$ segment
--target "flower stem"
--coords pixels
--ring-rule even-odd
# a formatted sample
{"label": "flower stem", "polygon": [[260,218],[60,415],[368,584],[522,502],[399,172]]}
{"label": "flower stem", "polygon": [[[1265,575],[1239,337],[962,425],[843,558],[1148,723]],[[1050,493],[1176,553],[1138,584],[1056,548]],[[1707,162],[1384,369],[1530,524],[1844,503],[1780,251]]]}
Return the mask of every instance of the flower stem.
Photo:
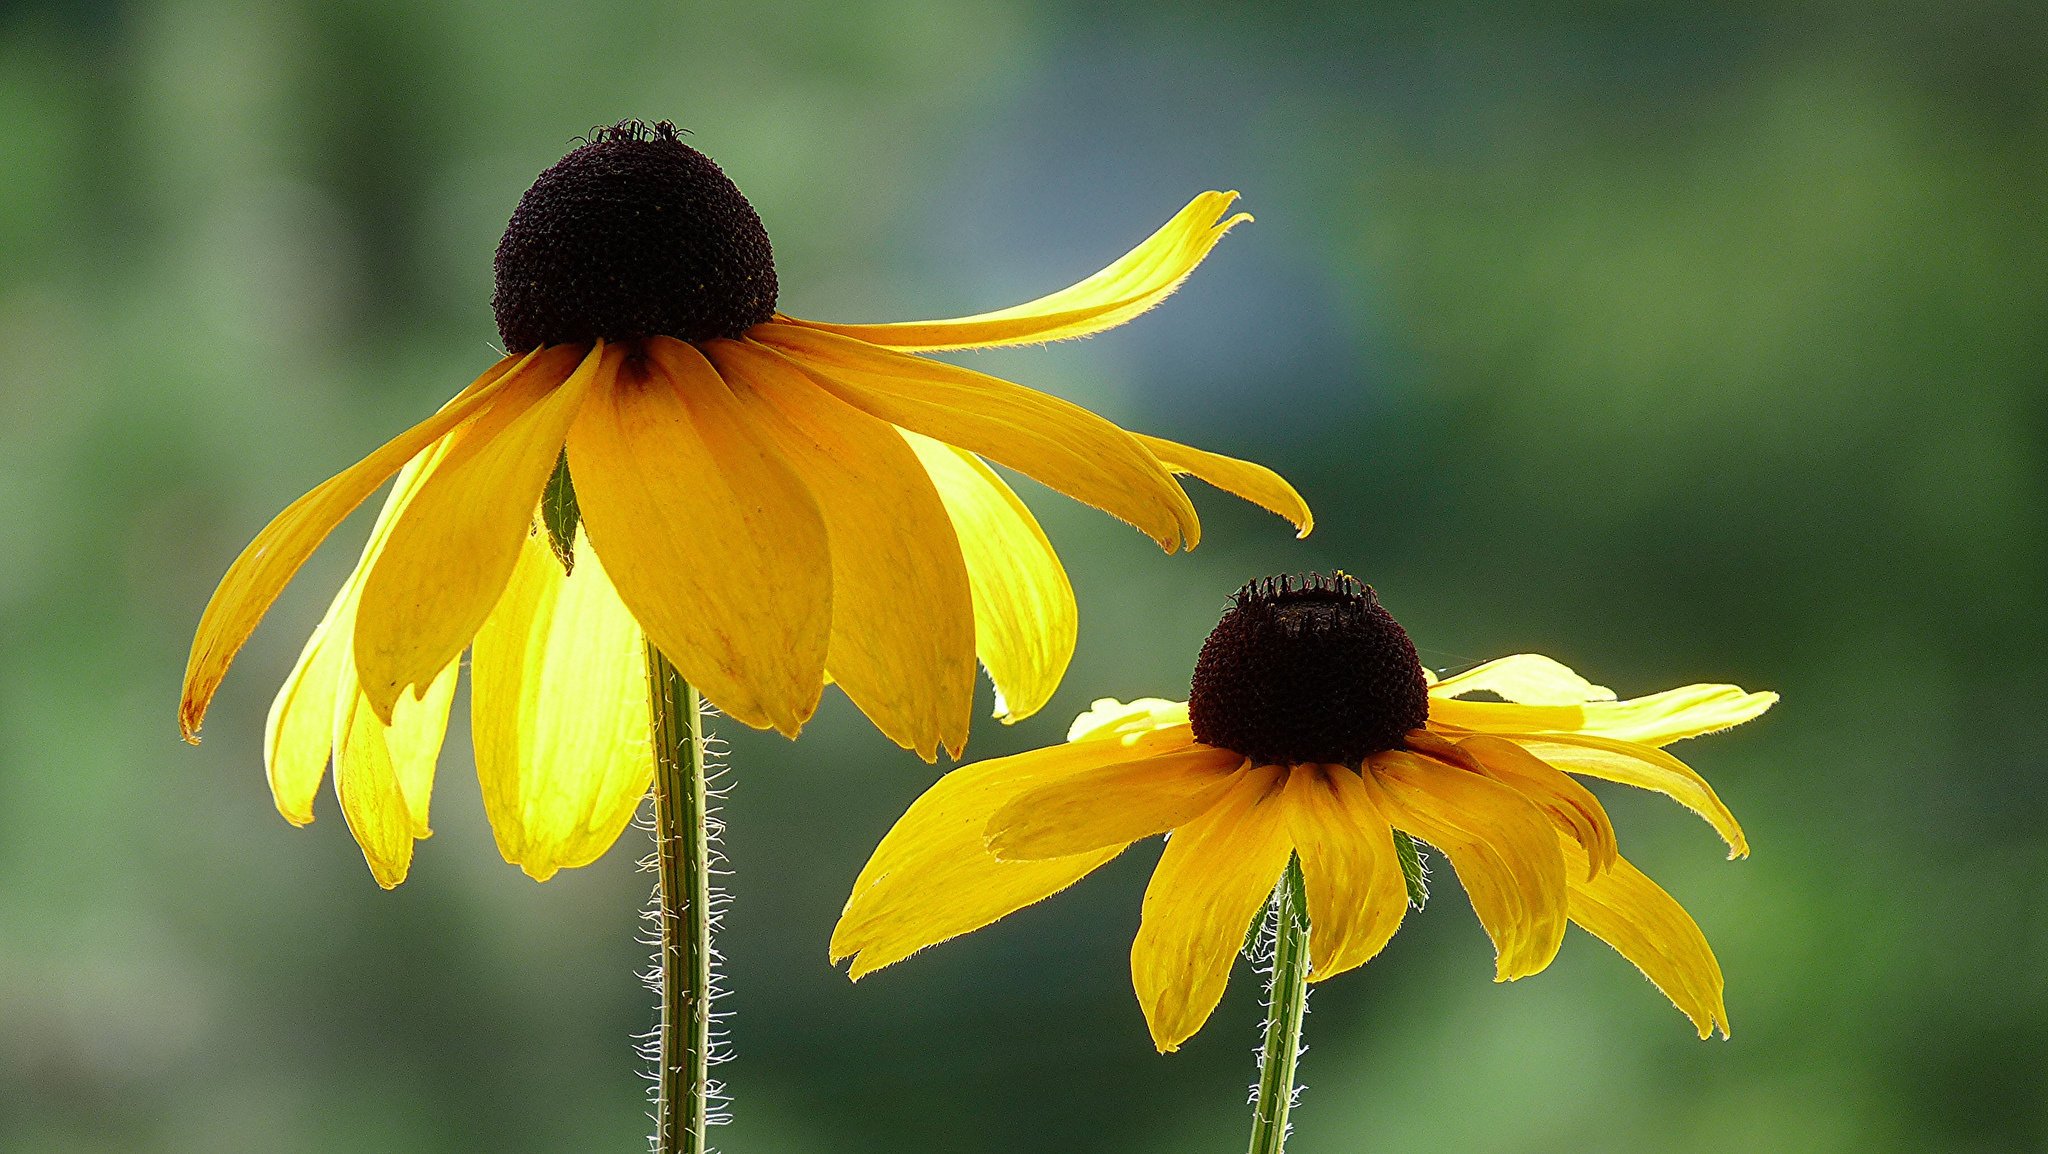
{"label": "flower stem", "polygon": [[1271,908],[1275,931],[1267,1016],[1248,1154],[1281,1154],[1288,1132],[1288,1117],[1294,1095],[1309,975],[1308,923],[1303,885],[1298,865],[1292,861],[1275,890]]}
{"label": "flower stem", "polygon": [[658,890],[660,1002],[655,1154],[704,1154],[706,1144],[712,967],[708,814],[699,695],[651,641],[645,645],[655,759],[654,798]]}

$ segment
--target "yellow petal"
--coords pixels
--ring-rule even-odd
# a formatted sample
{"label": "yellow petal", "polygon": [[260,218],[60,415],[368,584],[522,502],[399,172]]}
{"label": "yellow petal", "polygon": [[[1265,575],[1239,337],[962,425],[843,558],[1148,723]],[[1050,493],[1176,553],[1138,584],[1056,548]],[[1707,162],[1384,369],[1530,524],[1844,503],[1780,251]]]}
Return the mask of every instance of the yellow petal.
{"label": "yellow petal", "polygon": [[1726,729],[1760,716],[1777,702],[1778,694],[1767,692],[1746,692],[1734,685],[1696,684],[1626,701],[1586,705],[1583,732],[1653,746],[1664,746],[1676,741]]}
{"label": "yellow petal", "polygon": [[815,496],[827,530],[832,571],[832,631],[826,663],[832,679],[888,737],[931,762],[942,744],[956,757],[967,740],[975,681],[975,617],[967,569],[952,521],[920,459],[891,426],[862,413],[820,389],[787,361],[742,342],[716,340],[702,348],[729,386]]}
{"label": "yellow petal", "polygon": [[1054,780],[1132,756],[1118,742],[1091,742],[1056,746],[966,766],[944,776],[906,811],[877,847],[858,878],[830,941],[831,960],[854,959],[849,975],[855,980],[927,947],[984,926],[1062,890],[1122,852],[1123,845],[1052,861],[999,862],[985,847],[985,831],[992,815],[1020,793]]}
{"label": "yellow petal", "polygon": [[997,689],[996,716],[1009,725],[1040,710],[1056,690],[1071,659],[1077,639],[1077,608],[1069,579],[1038,522],[1008,485],[975,455],[905,430],[899,430],[926,470],[940,496],[955,531],[969,578],[977,654]]}
{"label": "yellow petal", "polygon": [[830,553],[819,507],[801,479],[755,428],[711,365],[692,346],[666,338],[650,338],[645,373],[626,372],[592,392],[569,435],[569,456],[585,528],[623,602],[681,674],[730,717],[794,737],[820,700],[832,615]]}
{"label": "yellow petal", "polygon": [[1313,513],[1294,487],[1276,472],[1262,465],[1217,454],[1167,440],[1142,434],[1133,434],[1170,472],[1196,476],[1211,485],[1251,502],[1288,520],[1298,529],[1297,538],[1305,538],[1313,529]]}
{"label": "yellow petal", "polygon": [[1441,849],[1449,858],[1497,952],[1496,981],[1511,981],[1543,970],[1555,956],[1565,928],[1566,883],[1563,858],[1549,821],[1516,791],[1477,774],[1405,752],[1393,751],[1373,757],[1368,780],[1375,798],[1395,826]]}
{"label": "yellow petal", "polygon": [[1571,919],[1606,942],[1634,964],[1694,1023],[1700,1038],[1707,1039],[1717,1026],[1725,1039],[1730,1034],[1724,997],[1724,977],[1714,954],[1696,923],[1675,900],[1623,858],[1592,881],[1582,881],[1584,854],[1568,841],[1564,847],[1572,873],[1569,906]]}
{"label": "yellow petal", "polygon": [[1360,966],[1378,954],[1399,928],[1408,905],[1408,895],[1389,820],[1374,803],[1359,774],[1346,768],[1300,766],[1290,770],[1285,797],[1289,836],[1300,861],[1310,917],[1311,980],[1319,981]]}
{"label": "yellow petal", "polygon": [[1590,701],[1611,701],[1616,697],[1612,690],[1590,683],[1567,667],[1551,658],[1534,654],[1518,654],[1487,662],[1465,672],[1436,681],[1431,690],[1433,696],[1448,698],[1471,692],[1490,691],[1509,701],[1527,705],[1571,706]]}
{"label": "yellow petal", "polygon": [[996,812],[987,829],[987,848],[1001,860],[1045,860],[1127,844],[1183,826],[1213,805],[1245,761],[1242,755],[1203,745],[1078,773],[1024,792]]}
{"label": "yellow petal", "polygon": [[1238,194],[1231,192],[1207,192],[1199,196],[1154,234],[1109,267],[1068,288],[1012,308],[962,318],[887,324],[834,324],[781,318],[789,323],[844,335],[880,346],[915,351],[989,347],[1084,337],[1126,322],[1169,296],[1229,229],[1252,218],[1243,213],[1220,219]]}
{"label": "yellow petal", "polygon": [[472,658],[472,727],[485,807],[502,856],[541,882],[560,869],[587,865],[611,848],[652,783],[654,768],[642,632],[613,589],[600,560],[583,535],[576,537],[574,570],[567,577],[542,533],[529,534],[505,595],[477,635]]}
{"label": "yellow petal", "polygon": [[621,356],[599,341],[565,381],[529,372],[523,374],[457,435],[391,529],[380,556],[365,580],[356,622],[355,657],[363,686],[379,716],[387,720],[402,691],[413,686],[421,690],[466,647],[505,589],[540,496],[559,457],[571,422],[603,365],[615,365]]}
{"label": "yellow petal", "polygon": [[188,658],[180,709],[181,729],[186,740],[195,742],[207,708],[234,657],[278,594],[331,530],[404,464],[442,436],[467,421],[515,379],[546,365],[557,351],[550,349],[501,360],[438,412],[293,502],[264,528],[227,570],[203,613]]}
{"label": "yellow petal", "polygon": [[1711,787],[1697,772],[1671,755],[1655,747],[1581,733],[1508,737],[1531,753],[1563,770],[1664,793],[1708,821],[1729,845],[1729,858],[1745,857],[1749,852],[1745,836],[1735,818]]}
{"label": "yellow petal", "polygon": [[984,456],[1137,526],[1170,552],[1199,540],[1199,523],[1191,502],[1170,472],[1129,433],[1084,408],[1040,392],[956,366],[896,353],[832,334],[770,323],[749,330],[749,337],[789,357],[829,391],[878,418]]}
{"label": "yellow petal", "polygon": [[1205,1023],[1220,999],[1250,924],[1270,895],[1292,852],[1287,832],[1287,807],[1282,801],[1284,768],[1265,766],[1246,769],[1208,811],[1172,834],[1145,893],[1140,927],[1132,947],[1132,979],[1157,1049],[1163,1053],[1175,1050]]}
{"label": "yellow petal", "polygon": [[1115,737],[1129,741],[1158,730],[1189,726],[1188,704],[1157,698],[1139,698],[1127,704],[1114,698],[1099,698],[1091,703],[1091,708],[1078,716],[1070,726],[1066,739],[1070,742]]}
{"label": "yellow petal", "polygon": [[1608,815],[1593,794],[1566,774],[1517,745],[1499,737],[1480,735],[1464,739],[1456,746],[1496,779],[1516,790],[1551,818],[1554,825],[1586,850],[1589,868],[1596,873],[1610,866],[1618,853],[1616,837]]}
{"label": "yellow petal", "polygon": [[[274,799],[283,817],[297,826],[313,821],[313,801],[333,749],[336,714],[360,691],[352,654],[355,615],[364,576],[373,565],[393,524],[451,440],[446,436],[401,468],[354,570],[345,581],[274,700],[266,724],[265,763]],[[425,759],[428,782],[439,750],[447,712],[445,699],[438,707],[405,710],[406,724],[395,740],[407,770],[416,779],[420,760]],[[436,686],[452,693],[454,666],[452,662]]]}
{"label": "yellow petal", "polygon": [[1578,730],[1584,722],[1584,707],[1577,705],[1531,705],[1485,701],[1458,700],[1432,695],[1428,701],[1429,720],[1432,726],[1475,732],[1511,733]]}
{"label": "yellow petal", "polygon": [[415,823],[384,738],[383,727],[361,695],[352,695],[335,715],[336,790],[345,819],[379,885],[389,890],[402,882],[409,871],[415,837]]}

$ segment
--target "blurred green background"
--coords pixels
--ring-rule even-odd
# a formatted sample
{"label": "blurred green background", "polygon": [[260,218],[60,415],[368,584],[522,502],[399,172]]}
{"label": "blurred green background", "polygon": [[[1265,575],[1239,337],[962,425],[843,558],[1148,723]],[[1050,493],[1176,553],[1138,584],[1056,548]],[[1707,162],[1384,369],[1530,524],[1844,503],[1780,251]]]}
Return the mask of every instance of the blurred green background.
{"label": "blurred green background", "polygon": [[[1006,306],[1095,270],[1204,188],[1239,188],[1255,214],[1165,308],[1094,341],[971,359],[1142,428],[1278,466],[1317,504],[1309,541],[1221,494],[1197,492],[1209,535],[1192,557],[1169,558],[1111,519],[1023,485],[1071,568],[1084,613],[1079,657],[1052,708],[1012,730],[981,721],[970,757],[1052,742],[1093,695],[1181,695],[1194,652],[1233,587],[1258,573],[1342,566],[1373,582],[1439,668],[1535,649],[1631,694],[1702,679],[1783,691],[1778,713],[1689,750],[1748,826],[1756,856],[1730,865],[1705,826],[1667,802],[1606,790],[1627,850],[1694,910],[1727,967],[1735,1040],[1706,1044],[1624,961],[1576,930],[1548,973],[1496,987],[1483,935],[1448,881],[1380,959],[1315,995],[1294,1151],[1995,1151],[2048,1150],[2048,711],[2041,708],[2048,540],[2048,10],[2036,4],[953,4],[927,0],[766,5],[18,1],[0,6],[0,1036],[0,1151],[634,1151],[646,1129],[630,1035],[647,1026],[636,843],[541,887],[499,861],[484,827],[459,707],[429,841],[401,890],[378,891],[330,800],[305,832],[276,817],[260,775],[262,712],[361,539],[360,519],[310,565],[237,664],[197,750],[176,740],[176,684],[193,622],[225,564],[277,508],[444,400],[492,359],[491,249],[519,193],[583,131],[628,116],[677,119],[752,197],[774,235],[789,312],[839,320],[903,319]],[[736,1154],[887,1151],[1184,1151],[1240,1148],[1260,993],[1246,965],[1209,1028],[1177,1056],[1151,1052],[1125,962],[1153,849],[1145,846],[1067,895],[853,986],[825,965],[827,929],[873,841],[934,775],[833,695],[801,742],[720,727],[732,745],[730,973],[736,1121],[716,1138]]]}

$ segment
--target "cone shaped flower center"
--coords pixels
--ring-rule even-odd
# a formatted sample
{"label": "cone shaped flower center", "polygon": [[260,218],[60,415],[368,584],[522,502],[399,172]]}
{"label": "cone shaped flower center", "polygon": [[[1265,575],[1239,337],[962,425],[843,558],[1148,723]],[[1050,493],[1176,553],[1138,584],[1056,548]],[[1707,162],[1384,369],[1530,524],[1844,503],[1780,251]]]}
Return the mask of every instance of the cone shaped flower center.
{"label": "cone shaped flower center", "polygon": [[769,239],[754,209],[728,177],[706,156],[682,143],[673,124],[627,122],[605,129],[541,174],[520,200],[496,252],[493,305],[501,337],[511,353],[555,344],[587,344],[599,338],[614,342],[663,335],[690,342],[734,336],[773,317],[778,284]]}
{"label": "cone shaped flower center", "polygon": [[1424,726],[1428,715],[1427,683],[1415,649],[1406,631],[1379,603],[1373,589],[1341,573],[1333,577],[1270,578],[1245,584],[1204,644],[1193,675],[1189,707],[1195,738],[1206,744],[1235,751],[1263,764],[1325,763],[1357,766],[1367,756],[1398,747],[1407,732]]}

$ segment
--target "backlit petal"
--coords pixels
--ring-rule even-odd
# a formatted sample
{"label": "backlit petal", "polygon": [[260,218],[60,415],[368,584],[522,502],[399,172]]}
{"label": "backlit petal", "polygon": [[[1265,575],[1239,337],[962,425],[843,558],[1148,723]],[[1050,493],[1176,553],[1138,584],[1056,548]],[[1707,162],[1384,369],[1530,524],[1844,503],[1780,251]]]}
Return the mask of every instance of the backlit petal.
{"label": "backlit petal", "polygon": [[1215,803],[1245,760],[1239,753],[1201,746],[1085,771],[1032,789],[1011,800],[993,816],[987,831],[988,849],[1002,860],[1039,860],[1068,856],[1132,842],[1172,830],[1193,820]]}
{"label": "backlit petal", "polygon": [[1077,639],[1077,606],[1067,575],[1038,522],[1012,490],[994,471],[971,453],[907,431],[899,430],[926,470],[940,496],[955,531],[969,577],[977,654],[996,688],[996,716],[1009,725],[1040,710],[1056,690],[1071,659]]}
{"label": "backlit petal", "polygon": [[1612,690],[1590,683],[1560,662],[1538,654],[1516,654],[1484,663],[1470,670],[1438,680],[1431,689],[1432,696],[1448,698],[1471,692],[1490,691],[1509,701],[1529,705],[1571,706],[1590,701],[1611,701],[1616,697]]}
{"label": "backlit petal", "polygon": [[1698,925],[1675,900],[1623,858],[1592,881],[1583,881],[1583,854],[1569,841],[1563,846],[1572,872],[1569,905],[1571,919],[1606,942],[1634,964],[1694,1023],[1700,1038],[1707,1039],[1717,1027],[1725,1038],[1730,1034],[1721,968]]}
{"label": "backlit petal", "polygon": [[1111,737],[1129,740],[1160,730],[1189,725],[1188,704],[1157,698],[1141,698],[1125,703],[1114,698],[1099,698],[1092,702],[1090,709],[1077,716],[1069,728],[1066,739],[1070,742]]}
{"label": "backlit petal", "polygon": [[1508,787],[1478,774],[1405,752],[1393,751],[1373,756],[1369,771],[1374,795],[1395,826],[1439,848],[1448,856],[1497,952],[1496,981],[1509,981],[1543,970],[1555,956],[1565,927],[1566,881],[1559,839],[1546,818],[1528,801]]}
{"label": "backlit petal", "polygon": [[975,681],[975,617],[968,572],[953,523],[919,457],[893,428],[823,391],[789,362],[742,341],[709,341],[702,350],[791,466],[804,478],[822,513],[829,540],[832,572],[832,630],[826,663],[832,679],[884,734],[931,762],[942,744],[956,757],[967,740]]}
{"label": "backlit petal", "polygon": [[826,530],[816,502],[802,480],[764,438],[710,364],[692,346],[665,338],[650,338],[644,373],[624,372],[591,393],[569,434],[569,455],[584,525],[621,598],[657,646],[704,696],[737,721],[794,736],[815,710],[821,691],[832,616],[831,564]]}
{"label": "backlit petal", "polygon": [[1530,705],[1502,702],[1461,700],[1431,695],[1428,702],[1429,721],[1431,726],[1448,731],[1510,733],[1578,730],[1584,722],[1584,707],[1579,705]]}
{"label": "backlit petal", "polygon": [[830,943],[832,961],[853,957],[850,975],[855,980],[929,946],[982,927],[1064,889],[1121,852],[1123,845],[1051,861],[999,861],[986,850],[985,833],[991,817],[1014,797],[1036,786],[1132,756],[1121,742],[1099,741],[1060,745],[969,765],[944,776],[909,808],[879,844],[857,879]]}
{"label": "backlit petal", "polygon": [[1199,263],[1230,228],[1252,218],[1244,212],[1221,220],[1237,193],[1208,191],[1195,199],[1174,218],[1114,264],[1068,288],[1021,305],[989,313],[944,320],[885,324],[834,324],[781,318],[789,323],[837,333],[889,348],[918,351],[999,346],[1083,337],[1119,325],[1164,300]]}
{"label": "backlit petal", "polygon": [[1582,733],[1508,737],[1536,756],[1567,772],[1591,776],[1664,793],[1708,821],[1729,845],[1729,858],[1748,856],[1748,845],[1739,824],[1705,779],[1680,760],[1655,747]]}
{"label": "backlit petal", "polygon": [[1142,434],[1133,434],[1170,472],[1196,476],[1209,484],[1253,503],[1286,519],[1296,526],[1298,538],[1306,537],[1313,529],[1313,514],[1305,501],[1293,487],[1276,472],[1262,465],[1217,454],[1167,440]]}
{"label": "backlit petal", "polygon": [[1285,798],[1289,836],[1300,861],[1310,917],[1311,980],[1319,981],[1360,966],[1377,954],[1398,930],[1408,905],[1407,890],[1388,819],[1374,802],[1358,773],[1346,768],[1299,766],[1290,771]]}
{"label": "backlit petal", "polygon": [[1140,927],[1132,948],[1133,984],[1158,1051],[1171,1052],[1198,1030],[1217,1006],[1251,921],[1268,899],[1292,852],[1287,830],[1281,767],[1265,766],[1245,770],[1207,812],[1173,833],[1146,890]]}
{"label": "backlit petal", "polygon": [[1760,716],[1777,702],[1778,694],[1767,692],[1747,692],[1734,685],[1696,684],[1625,701],[1596,703],[1586,706],[1583,732],[1653,746],[1664,746],[1676,741],[1726,729]]}
{"label": "backlit petal", "polygon": [[560,869],[587,865],[614,844],[651,785],[653,772],[644,646],[640,628],[619,600],[587,539],[578,534],[573,571],[567,577],[542,532],[529,535],[505,595],[477,635],[472,658],[472,726],[485,806],[502,856],[542,882]]}
{"label": "backlit petal", "polygon": [[237,652],[295,572],[339,522],[414,456],[476,414],[510,383],[529,374],[549,372],[560,364],[560,349],[549,349],[501,360],[433,416],[396,437],[354,465],[297,499],[266,526],[227,570],[202,615],[189,655],[180,709],[181,730],[187,741],[196,741],[206,709]]}
{"label": "backlit petal", "polygon": [[1482,735],[1470,737],[1458,743],[1458,748],[1482,767],[1489,775],[1518,791],[1547,815],[1558,828],[1586,850],[1589,868],[1595,873],[1608,867],[1619,853],[1615,834],[1608,815],[1593,794],[1565,773],[1506,739]]}
{"label": "backlit petal", "polygon": [[415,823],[384,739],[383,728],[364,698],[355,694],[335,713],[336,790],[344,817],[378,884],[388,890],[403,882],[409,870],[415,838]]}
{"label": "backlit petal", "polygon": [[392,707],[406,688],[423,688],[466,647],[503,592],[544,487],[560,455],[570,425],[603,365],[613,367],[621,356],[598,341],[565,382],[525,373],[459,433],[392,527],[381,554],[364,582],[355,630],[355,656],[363,686],[380,717],[390,720]]}
{"label": "backlit petal", "polygon": [[1169,552],[1199,540],[1199,523],[1191,502],[1170,472],[1130,434],[1110,422],[1070,402],[964,368],[889,351],[832,334],[771,323],[749,329],[749,337],[789,357],[829,391],[878,418],[984,456],[1139,527]]}

